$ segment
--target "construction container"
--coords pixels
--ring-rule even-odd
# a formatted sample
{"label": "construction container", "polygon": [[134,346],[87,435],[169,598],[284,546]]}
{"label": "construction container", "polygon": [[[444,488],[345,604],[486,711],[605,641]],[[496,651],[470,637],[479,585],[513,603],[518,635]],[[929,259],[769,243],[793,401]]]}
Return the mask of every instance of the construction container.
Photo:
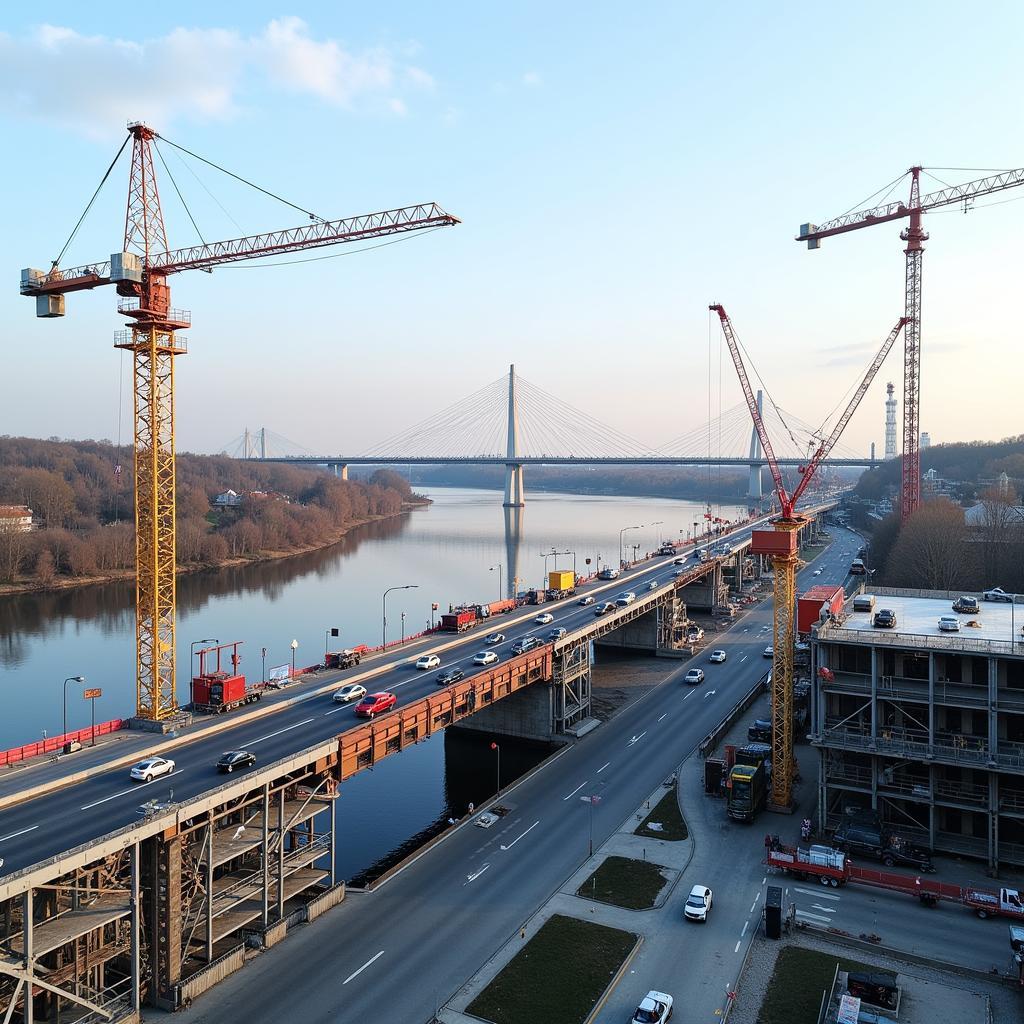
{"label": "construction container", "polygon": [[575,587],[575,575],[573,571],[569,570],[556,570],[548,572],[548,589],[554,591],[561,591],[570,590]]}
{"label": "construction container", "polygon": [[795,556],[798,550],[797,535],[797,530],[754,530],[751,534],[751,553],[772,556]]}
{"label": "construction container", "polygon": [[477,614],[475,610],[463,610],[450,613],[446,613],[441,616],[441,630],[448,632],[462,632],[473,627],[477,621]]}
{"label": "construction container", "polygon": [[810,632],[812,626],[818,622],[824,605],[832,614],[839,615],[842,610],[845,597],[844,588],[840,586],[820,584],[813,587],[798,598],[797,605],[797,631],[801,634],[806,634]]}

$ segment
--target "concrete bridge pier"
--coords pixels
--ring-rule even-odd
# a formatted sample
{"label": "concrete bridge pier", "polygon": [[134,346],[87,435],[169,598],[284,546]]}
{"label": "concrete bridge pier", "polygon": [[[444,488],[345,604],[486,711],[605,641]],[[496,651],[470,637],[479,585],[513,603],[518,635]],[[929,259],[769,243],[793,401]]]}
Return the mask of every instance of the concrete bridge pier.
{"label": "concrete bridge pier", "polygon": [[719,608],[727,602],[728,586],[723,577],[721,560],[715,562],[715,568],[705,576],[686,585],[682,591],[688,607],[704,611],[712,612]]}
{"label": "concrete bridge pier", "polygon": [[662,657],[689,657],[689,647],[685,645],[685,628],[687,621],[687,606],[681,599],[679,590],[674,590],[653,607],[613,627],[594,641],[596,649],[600,647],[618,650],[636,650]]}
{"label": "concrete bridge pier", "polygon": [[518,434],[518,421],[515,368],[513,363],[509,370],[508,402],[507,413],[507,441],[506,454],[509,461],[506,464],[506,482],[504,504],[506,508],[522,507],[525,503],[525,494],[523,482],[523,465],[516,461],[519,457]]}
{"label": "concrete bridge pier", "polygon": [[332,471],[335,476],[343,480],[348,480],[348,464],[336,462],[328,464],[328,469]]}

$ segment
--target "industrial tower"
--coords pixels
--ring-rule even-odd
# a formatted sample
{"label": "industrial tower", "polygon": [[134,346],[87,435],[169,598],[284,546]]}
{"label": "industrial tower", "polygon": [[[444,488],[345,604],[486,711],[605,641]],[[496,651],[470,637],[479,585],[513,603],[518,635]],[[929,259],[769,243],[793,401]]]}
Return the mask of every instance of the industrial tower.
{"label": "industrial tower", "polygon": [[897,401],[894,396],[894,384],[890,382],[886,387],[887,398],[885,405],[886,412],[885,425],[884,459],[889,460],[896,457],[896,415]]}

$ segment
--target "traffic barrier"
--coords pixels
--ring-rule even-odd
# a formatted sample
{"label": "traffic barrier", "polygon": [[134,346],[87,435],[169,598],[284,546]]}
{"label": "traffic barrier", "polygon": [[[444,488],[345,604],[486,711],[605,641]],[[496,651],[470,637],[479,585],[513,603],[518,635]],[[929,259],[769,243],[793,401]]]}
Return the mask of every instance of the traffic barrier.
{"label": "traffic barrier", "polygon": [[176,1007],[187,1007],[194,999],[243,966],[245,949],[243,945],[239,945],[214,960],[183,982],[176,986],[177,994]]}
{"label": "traffic barrier", "polygon": [[43,740],[13,748],[0,752],[0,767],[11,765],[30,758],[49,753],[60,752],[67,743],[85,743],[95,736],[103,736],[127,728],[127,719],[115,719],[89,727],[47,738]]}
{"label": "traffic barrier", "polygon": [[770,671],[765,673],[751,689],[733,707],[716,727],[710,732],[705,737],[698,746],[698,752],[701,757],[707,757],[717,746],[721,738],[732,726],[735,722],[755,701],[767,688],[768,679],[771,675]]}

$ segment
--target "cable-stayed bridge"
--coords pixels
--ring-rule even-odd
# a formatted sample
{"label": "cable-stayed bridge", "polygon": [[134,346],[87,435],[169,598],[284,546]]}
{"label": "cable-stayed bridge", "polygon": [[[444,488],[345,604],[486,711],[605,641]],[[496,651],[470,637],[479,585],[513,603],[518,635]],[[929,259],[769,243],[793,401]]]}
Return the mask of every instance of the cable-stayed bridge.
{"label": "cable-stayed bridge", "polygon": [[[745,403],[738,403],[706,423],[653,448],[618,429],[609,426],[517,375],[513,365],[506,374],[470,395],[361,452],[329,454],[313,452],[266,429],[245,433],[227,444],[222,451],[234,457],[254,461],[327,466],[344,478],[350,465],[426,465],[449,464],[502,465],[506,467],[505,506],[515,507],[525,504],[523,469],[530,465],[707,466],[750,467],[749,499],[762,498],[761,470],[766,464]],[[825,423],[816,428],[772,404],[762,411],[781,467],[802,467],[826,434]],[[871,467],[882,461],[838,446],[823,465],[835,467]]]}

